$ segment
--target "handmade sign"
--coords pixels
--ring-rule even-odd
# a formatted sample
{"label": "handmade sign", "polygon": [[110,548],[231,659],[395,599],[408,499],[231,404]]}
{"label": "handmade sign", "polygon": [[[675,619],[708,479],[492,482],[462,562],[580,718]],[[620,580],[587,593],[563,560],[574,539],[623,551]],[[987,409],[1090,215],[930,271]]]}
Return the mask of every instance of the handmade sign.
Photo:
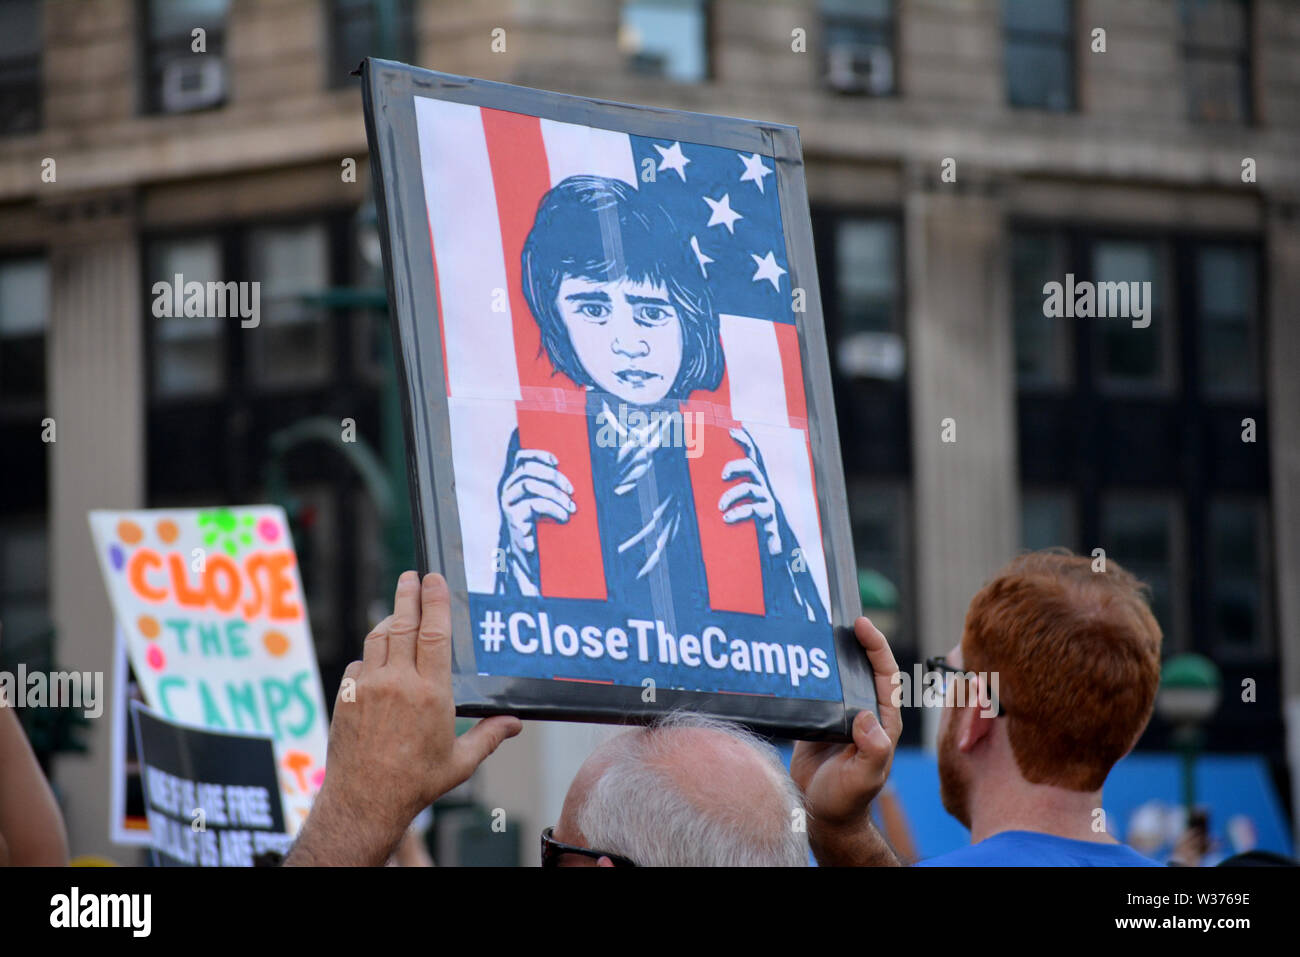
{"label": "handmade sign", "polygon": [[145,702],[168,719],[213,730],[266,733],[274,740],[286,821],[295,834],[325,773],[327,716],[296,559],[283,509],[267,506],[194,510],[172,509],[89,513],[92,533],[115,616],[127,640],[130,662]]}
{"label": "handmade sign", "polygon": [[869,669],[848,628],[859,607],[798,136],[793,128],[567,97],[369,60],[364,69],[367,123],[405,404],[409,465],[422,559],[448,577],[456,602],[453,627],[458,710],[591,720],[647,720],[676,706],[703,709],[774,732],[844,738],[856,709],[874,706]]}
{"label": "handmade sign", "polygon": [[272,741],[268,735],[212,732],[168,721],[138,702],[131,702],[151,843],[160,866],[253,866],[257,856],[268,853],[285,854],[292,840],[286,832],[277,782],[277,762]]}

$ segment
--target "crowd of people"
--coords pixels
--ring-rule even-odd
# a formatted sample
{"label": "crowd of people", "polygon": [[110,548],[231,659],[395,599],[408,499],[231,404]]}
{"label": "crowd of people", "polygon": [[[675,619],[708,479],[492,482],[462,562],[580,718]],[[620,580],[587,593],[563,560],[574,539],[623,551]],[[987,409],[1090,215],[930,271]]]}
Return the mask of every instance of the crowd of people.
{"label": "crowd of people", "polygon": [[[971,833],[971,846],[924,862],[928,865],[1156,865],[1097,826],[1103,784],[1113,765],[1133,747],[1151,716],[1159,680],[1161,635],[1138,580],[1113,562],[1097,573],[1088,559],[1060,552],[1036,552],[1012,560],[972,599],[959,643],[935,665],[944,673],[945,702],[938,735],[942,803]],[[743,729],[703,715],[677,712],[608,740],[591,754],[573,779],[558,820],[541,834],[545,865],[646,866],[805,865],[811,855],[822,865],[897,865],[899,860],[872,820],[872,803],[884,787],[902,729],[895,658],[883,634],[864,616],[853,627],[874,672],[878,711],[857,714],[850,743],[798,742],[787,771],[772,746]],[[460,738],[454,733],[450,597],[444,578],[407,572],[398,581],[393,612],[365,638],[363,659],[349,666],[350,694],[335,705],[324,784],[287,860],[287,865],[381,865],[398,848],[414,815],[467,778],[504,740],[522,731],[521,721],[509,716],[488,717]]]}
{"label": "crowd of people", "polygon": [[[1134,746],[1151,717],[1160,675],[1161,634],[1139,581],[1112,561],[1099,573],[1087,558],[1051,550],[1016,557],[973,597],[960,639],[947,655],[927,663],[942,674],[943,706],[937,741],[942,805],[971,832],[970,846],[920,862],[927,866],[1156,866],[1108,832],[1101,812],[1103,787],[1111,768]],[[540,834],[543,866],[804,866],[814,859],[822,865],[897,866],[900,858],[873,821],[872,807],[885,786],[902,730],[898,668],[886,637],[864,616],[852,627],[874,674],[877,709],[856,714],[850,743],[797,741],[787,769],[773,745],[746,729],[707,715],[677,711],[608,739],[590,754],[568,789],[558,820]],[[468,779],[502,742],[524,729],[515,716],[489,716],[458,737],[453,696],[450,594],[442,575],[406,572],[397,583],[393,612],[366,635],[362,659],[348,666],[333,713],[325,781],[284,865],[382,865],[388,862],[429,863],[422,853],[412,853],[411,822],[444,794]],[[0,712],[0,864],[62,864],[68,861],[67,837],[58,806],[11,707]]]}

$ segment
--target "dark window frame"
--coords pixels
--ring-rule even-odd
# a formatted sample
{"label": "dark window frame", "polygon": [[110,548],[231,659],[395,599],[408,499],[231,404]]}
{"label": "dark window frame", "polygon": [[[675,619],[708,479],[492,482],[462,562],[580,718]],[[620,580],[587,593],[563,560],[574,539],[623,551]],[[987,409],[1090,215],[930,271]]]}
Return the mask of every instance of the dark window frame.
{"label": "dark window frame", "polygon": [[[1266,348],[1267,323],[1266,304],[1267,300],[1265,248],[1262,242],[1248,237],[1236,236],[1197,239],[1187,254],[1185,291],[1188,321],[1196,324],[1198,337],[1204,333],[1206,314],[1196,290],[1198,263],[1196,257],[1198,251],[1207,247],[1217,247],[1251,252],[1254,260],[1254,280],[1257,293],[1256,310],[1247,320],[1254,339],[1254,385],[1241,388],[1228,387],[1212,392],[1201,389],[1206,398],[1218,402],[1259,402],[1266,396],[1268,371]],[[1203,378],[1198,364],[1198,383]]]}
{"label": "dark window frame", "polygon": [[[49,354],[49,335],[52,324],[52,308],[53,279],[49,249],[29,246],[3,250],[0,254],[0,265],[30,260],[40,260],[44,262],[49,284],[47,302],[48,308],[45,325],[42,334],[42,356],[43,370],[41,395],[8,395],[0,390],[0,425],[16,422],[38,421],[46,415],[50,385],[48,378]],[[0,351],[4,348],[4,337],[0,335]]]}
{"label": "dark window frame", "polygon": [[135,0],[137,48],[140,52],[138,67],[138,104],[140,113],[153,116],[174,116],[220,109],[229,103],[229,72],[226,68],[226,43],[233,0],[228,3],[225,16],[219,30],[196,22],[205,29],[205,53],[189,55],[214,56],[222,62],[224,88],[221,99],[202,107],[180,111],[166,109],[162,101],[162,79],[166,64],[178,58],[180,50],[190,51],[192,43],[192,32],[156,40],[151,32],[152,0]]}
{"label": "dark window frame", "polygon": [[[4,449],[6,474],[4,495],[0,501],[0,525],[4,525],[11,517],[20,517],[35,513],[44,515],[48,508],[49,446],[41,440],[42,422],[49,414],[49,382],[47,377],[44,394],[26,399],[7,398],[0,402],[0,449]],[[39,258],[51,263],[50,250],[40,246],[22,246],[4,250],[0,257],[2,261],[24,260]],[[47,371],[49,366],[49,329],[52,325],[52,313],[46,326],[45,359]],[[51,273],[51,291],[54,280]]]}
{"label": "dark window frame", "polygon": [[[1208,47],[1188,39],[1185,33],[1181,13],[1183,4],[1180,0],[1179,15],[1179,36],[1178,41],[1188,120],[1193,124],[1206,126],[1251,127],[1258,125],[1255,84],[1256,79],[1254,54],[1256,14],[1254,4],[1251,0],[1240,0],[1243,16],[1244,43],[1240,53],[1228,54],[1216,48]],[[1244,100],[1242,107],[1243,114],[1239,120],[1219,120],[1205,119],[1197,115],[1190,91],[1187,87],[1188,80],[1187,69],[1192,60],[1212,60],[1220,63],[1232,62],[1241,68]]]}
{"label": "dark window frame", "polygon": [[[1067,14],[1068,25],[1064,38],[1047,31],[1007,26],[1004,13],[1000,13],[1000,27],[1003,49],[1003,74],[1006,85],[1006,104],[1015,110],[1034,110],[1047,113],[1070,114],[1079,113],[1079,61],[1078,52],[1080,12],[1076,0],[1065,0],[1068,9]],[[1064,52],[1066,62],[1068,105],[1061,110],[1038,103],[1018,103],[1014,101],[1007,71],[1008,63],[1006,52],[1013,41],[1043,47],[1060,47]]]}
{"label": "dark window frame", "polygon": [[53,543],[47,511],[24,509],[17,512],[6,512],[4,522],[0,524],[0,550],[4,547],[9,539],[14,539],[26,531],[39,531],[43,539],[47,561],[38,588],[12,589],[4,577],[4,562],[0,560],[0,622],[5,620],[7,599],[42,602],[45,606],[46,628],[36,634],[24,635],[10,633],[1,635],[5,639],[0,648],[0,660],[23,661],[23,652],[31,652],[34,645],[38,648],[46,644],[43,640],[53,632],[53,622],[49,612],[52,583],[50,564]]}
{"label": "dark window frame", "polygon": [[1080,527],[1079,506],[1075,488],[1066,482],[1055,481],[1042,483],[1021,484],[1019,497],[1021,530],[1020,545],[1024,548],[1032,547],[1025,541],[1025,532],[1023,520],[1025,498],[1029,496],[1050,497],[1054,496],[1063,500],[1069,514],[1070,535],[1068,539],[1050,543],[1049,547],[1061,546],[1081,554],[1087,554],[1091,549],[1084,549],[1080,537]]}
{"label": "dark window frame", "polygon": [[363,18],[363,11],[369,10],[372,37],[375,24],[373,14],[380,3],[390,3],[393,9],[394,33],[392,49],[383,49],[377,39],[373,40],[374,48],[367,55],[414,64],[418,56],[419,5],[417,0],[366,0],[356,3],[349,3],[345,0],[326,0],[324,7],[326,34],[325,42],[326,70],[325,86],[329,89],[359,88],[359,83],[350,73],[359,66],[360,61],[349,64],[345,57],[342,29],[346,20]]}
{"label": "dark window frame", "polygon": [[[903,553],[898,560],[905,565],[899,614],[910,626],[903,632],[912,636],[914,647],[898,644],[894,647],[902,667],[909,667],[908,656],[920,661],[919,637],[915,630],[919,570],[916,564],[916,530],[909,381],[911,363],[908,330],[907,249],[904,212],[897,206],[869,204],[814,203],[811,212],[824,324],[831,360],[831,376],[846,482],[900,485],[907,514],[902,516]],[[895,267],[897,328],[905,350],[903,375],[895,381],[843,375],[833,357],[844,328],[839,315],[839,269],[836,245],[840,223],[859,220],[887,221],[893,224],[897,244]],[[920,722],[905,722],[903,743],[920,746]]]}
{"label": "dark window frame", "polygon": [[[896,207],[878,205],[814,204],[811,215],[824,321],[829,351],[832,357],[845,330],[839,312],[838,264],[836,252],[837,228],[841,222],[857,220],[886,220],[894,223],[898,246],[895,259],[898,329],[905,351],[903,376],[893,381],[846,376],[832,359],[831,370],[846,470],[869,475],[908,478],[912,475],[909,382],[910,370],[910,346],[907,325],[907,249],[903,212]],[[846,440],[863,433],[862,427],[853,423],[853,413],[864,407],[876,408],[892,425],[891,434],[870,453],[859,453],[859,445]]]}
{"label": "dark window frame", "polygon": [[[35,15],[37,44],[34,51],[27,55],[0,60],[0,137],[25,135],[39,132],[44,127],[44,53],[43,36],[45,4],[40,0],[27,0]],[[32,104],[33,116],[30,124],[20,124],[13,118],[19,114],[10,111],[6,105],[11,97],[21,101],[28,101]]]}
{"label": "dark window frame", "polygon": [[[897,98],[902,95],[898,52],[900,48],[901,33],[898,0],[889,0],[890,13],[883,18],[864,13],[828,12],[819,2],[818,11],[821,27],[820,31],[821,45],[818,67],[817,83],[820,88],[829,89],[838,94],[866,97],[872,99],[886,99]],[[831,24],[853,27],[865,26],[877,30],[886,35],[891,58],[891,86],[888,92],[876,94],[866,90],[846,90],[830,87],[827,81],[828,65],[831,48],[829,37]]]}
{"label": "dark window frame", "polygon": [[[645,81],[665,83],[677,86],[688,86],[694,84],[707,84],[717,80],[715,51],[718,37],[716,11],[712,0],[688,0],[699,6],[701,17],[701,33],[700,40],[703,59],[703,67],[701,75],[697,80],[685,81],[678,81],[665,74],[658,75],[635,71],[630,57],[623,56],[623,69]],[[627,0],[619,0],[617,11],[619,28],[621,28],[623,13]]]}
{"label": "dark window frame", "polygon": [[[353,286],[359,279],[355,246],[355,208],[336,205],[298,214],[142,230],[139,281],[143,292],[141,318],[147,324],[143,340],[146,375],[146,501],[150,506],[191,502],[245,503],[264,496],[268,438],[275,432],[307,416],[352,417],[373,448],[380,448],[381,384],[376,382],[372,366],[354,349],[361,312],[340,309],[326,311],[333,365],[325,381],[289,387],[262,387],[245,374],[247,337],[259,330],[241,328],[238,318],[221,320],[225,355],[222,381],[213,395],[158,396],[155,371],[156,347],[151,287],[160,277],[151,274],[152,249],[155,243],[211,236],[219,240],[223,281],[248,281],[249,234],[255,229],[323,222],[327,235],[330,286]],[[361,507],[356,500],[365,494],[363,481],[343,464],[336,450],[311,445],[286,460],[286,477],[292,488],[327,489],[339,537],[335,580],[322,585],[337,593],[337,634],[326,628],[316,643],[325,688],[336,687],[348,662],[358,656],[366,627],[366,598],[358,593],[366,575],[358,565]],[[202,454],[215,446],[224,449],[219,456]],[[216,461],[217,468],[206,468],[206,461]]]}
{"label": "dark window frame", "polygon": [[[1269,655],[1273,641],[1277,638],[1277,610],[1275,606],[1278,595],[1275,563],[1273,559],[1273,533],[1271,519],[1271,499],[1234,492],[1210,494],[1207,502],[1206,537],[1211,546],[1206,553],[1207,582],[1213,583],[1219,580],[1219,570],[1216,566],[1212,546],[1212,512],[1216,505],[1247,506],[1253,512],[1257,525],[1256,546],[1262,585],[1262,593],[1259,608],[1260,632],[1249,646],[1237,646],[1218,639],[1212,625],[1208,626],[1206,648],[1215,661],[1241,662],[1250,665]],[[1211,620],[1213,595],[1207,590],[1204,605],[1207,622]]]}

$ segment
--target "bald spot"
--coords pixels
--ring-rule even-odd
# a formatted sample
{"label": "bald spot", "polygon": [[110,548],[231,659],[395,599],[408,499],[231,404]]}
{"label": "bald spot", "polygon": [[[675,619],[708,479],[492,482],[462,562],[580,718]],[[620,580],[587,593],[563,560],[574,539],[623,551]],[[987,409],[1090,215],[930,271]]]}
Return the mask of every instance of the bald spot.
{"label": "bald spot", "polygon": [[622,749],[632,749],[646,765],[661,773],[692,806],[733,833],[761,841],[770,840],[773,820],[789,820],[790,808],[785,807],[781,783],[761,756],[744,743],[712,728],[668,728],[649,730],[642,729],[626,732],[600,745],[580,768],[569,789],[555,832],[556,839],[585,846],[586,839],[577,826],[577,817],[590,791]]}

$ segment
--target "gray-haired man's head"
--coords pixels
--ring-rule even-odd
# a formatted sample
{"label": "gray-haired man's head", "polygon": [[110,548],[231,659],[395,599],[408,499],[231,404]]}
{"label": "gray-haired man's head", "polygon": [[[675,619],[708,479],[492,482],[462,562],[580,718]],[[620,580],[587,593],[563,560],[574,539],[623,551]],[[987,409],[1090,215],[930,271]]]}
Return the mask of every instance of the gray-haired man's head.
{"label": "gray-haired man's head", "polygon": [[[625,857],[642,866],[805,866],[809,859],[803,800],[773,747],[746,730],[720,720],[688,712],[675,712],[648,727],[621,734],[597,748],[580,769],[568,792],[554,835],[556,840]],[[593,863],[588,859],[572,856],[565,863]]]}

